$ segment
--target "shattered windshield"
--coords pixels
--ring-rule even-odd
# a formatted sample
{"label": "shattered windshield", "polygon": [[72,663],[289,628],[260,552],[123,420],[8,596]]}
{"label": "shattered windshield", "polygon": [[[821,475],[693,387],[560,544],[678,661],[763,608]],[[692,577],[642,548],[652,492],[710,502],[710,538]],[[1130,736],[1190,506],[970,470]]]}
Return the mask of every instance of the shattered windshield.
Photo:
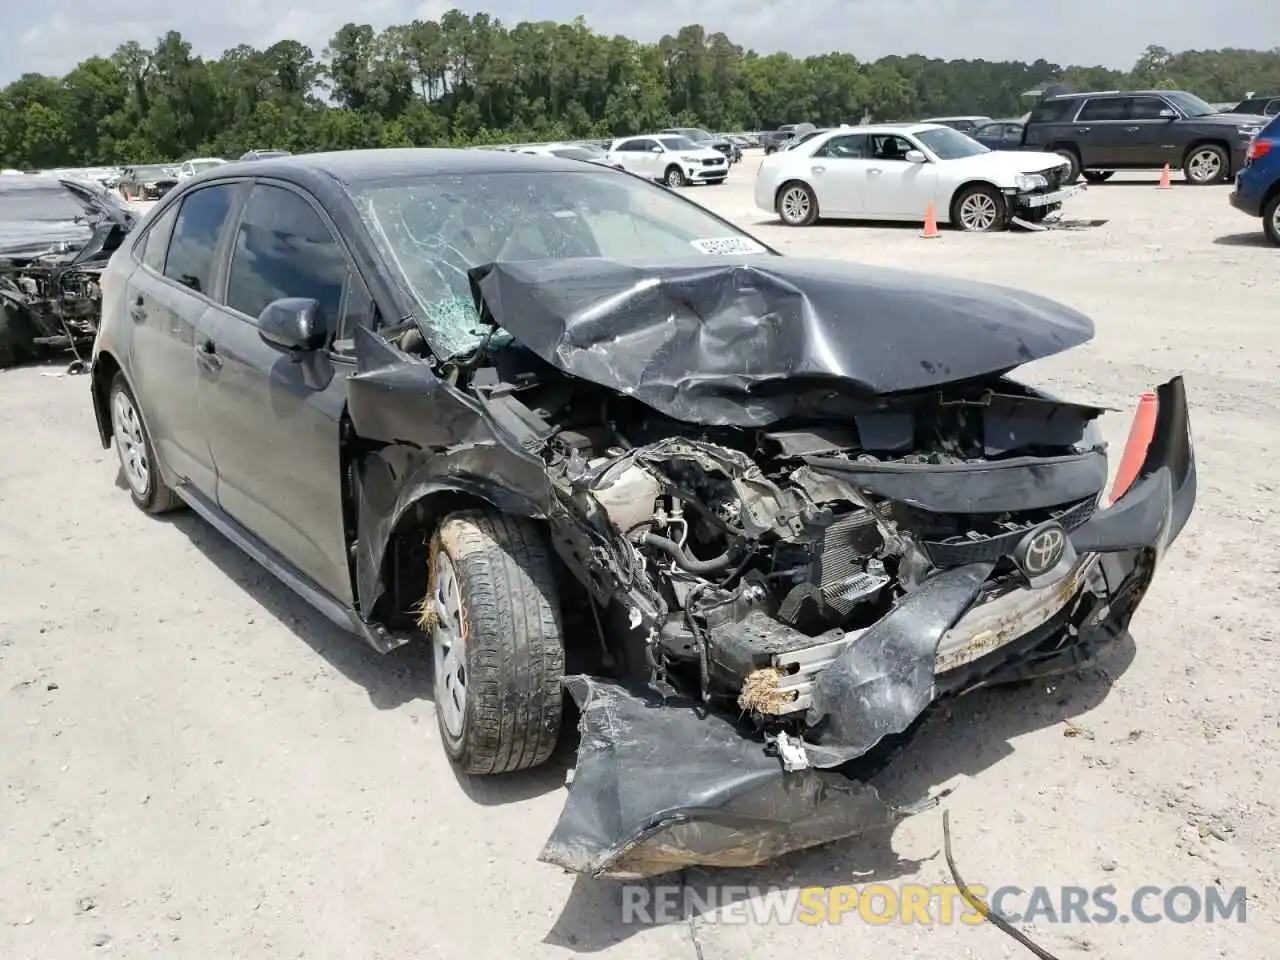
{"label": "shattered windshield", "polygon": [[418,306],[438,355],[449,356],[474,350],[483,335],[467,271],[490,262],[599,257],[629,260],[686,258],[691,255],[726,255],[772,253],[765,245],[672,192],[633,177],[585,166],[581,172],[520,172],[424,176],[350,186],[351,195],[377,246]]}
{"label": "shattered windshield", "polygon": [[941,160],[955,160],[991,152],[988,148],[974,140],[968,135],[949,127],[939,127],[917,133],[916,137]]}

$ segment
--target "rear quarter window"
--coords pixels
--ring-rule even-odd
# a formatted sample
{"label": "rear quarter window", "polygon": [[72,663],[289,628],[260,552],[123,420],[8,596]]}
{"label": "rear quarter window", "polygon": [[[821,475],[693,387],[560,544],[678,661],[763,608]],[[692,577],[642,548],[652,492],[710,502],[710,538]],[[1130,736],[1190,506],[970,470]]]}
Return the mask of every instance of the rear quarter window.
{"label": "rear quarter window", "polygon": [[1048,123],[1065,121],[1073,114],[1080,101],[1076,99],[1046,101],[1038,104],[1031,111],[1029,122],[1034,123]]}

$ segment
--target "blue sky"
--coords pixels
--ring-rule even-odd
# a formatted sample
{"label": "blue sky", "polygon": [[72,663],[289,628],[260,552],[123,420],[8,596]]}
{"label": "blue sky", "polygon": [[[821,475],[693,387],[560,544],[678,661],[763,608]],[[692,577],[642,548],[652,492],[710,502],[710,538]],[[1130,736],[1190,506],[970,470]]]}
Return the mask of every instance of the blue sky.
{"label": "blue sky", "polygon": [[1127,67],[1150,42],[1173,49],[1268,46],[1280,41],[1280,0],[1217,0],[1209,4],[1178,0],[743,0],[705,0],[696,4],[666,0],[539,0],[492,0],[482,4],[405,0],[107,0],[0,0],[0,36],[6,39],[0,63],[0,84],[28,71],[61,74],[89,55],[107,55],[121,43],[133,39],[148,45],[167,29],[179,29],[201,55],[216,56],[225,48],[246,42],[262,47],[280,39],[297,39],[320,51],[334,31],[349,19],[380,26],[436,17],[454,5],[468,13],[483,10],[511,24],[523,19],[567,20],[582,13],[594,29],[653,41],[693,20],[728,34],[733,41],[764,51],[784,50],[800,55],[839,49],[869,60],[888,54],[922,53],[945,58],[1033,59]]}

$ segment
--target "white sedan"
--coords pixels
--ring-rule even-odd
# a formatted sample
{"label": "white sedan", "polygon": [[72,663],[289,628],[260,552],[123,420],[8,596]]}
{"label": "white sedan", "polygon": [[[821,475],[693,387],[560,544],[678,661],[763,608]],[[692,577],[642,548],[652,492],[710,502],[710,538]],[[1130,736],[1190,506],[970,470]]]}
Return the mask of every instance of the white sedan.
{"label": "white sedan", "polygon": [[835,129],[821,134],[793,149],[766,157],[759,168],[755,184],[755,203],[761,209],[776,213],[787,226],[806,226],[822,218],[922,222],[932,204],[938,224],[949,223],[965,231],[988,232],[1005,229],[1013,216],[1029,222],[1041,222],[1081,188],[1067,181],[1070,166],[1058,155],[1027,151],[992,151],[955,129],[935,124],[888,124]]}
{"label": "white sedan", "polygon": [[613,142],[608,154],[608,164],[646,178],[660,181],[671,187],[679,187],[694,183],[722,184],[728,174],[728,162],[726,156],[715,149],[700,147],[683,136],[663,134],[650,136],[623,137]]}

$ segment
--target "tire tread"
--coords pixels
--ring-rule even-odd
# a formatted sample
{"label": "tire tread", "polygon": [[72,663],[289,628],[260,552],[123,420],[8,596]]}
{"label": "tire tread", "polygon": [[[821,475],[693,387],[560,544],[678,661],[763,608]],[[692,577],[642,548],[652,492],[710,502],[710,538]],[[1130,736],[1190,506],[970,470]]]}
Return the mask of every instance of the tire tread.
{"label": "tire tread", "polygon": [[438,542],[454,562],[464,607],[467,659],[467,717],[454,758],[469,774],[491,775],[526,769],[544,763],[553,752],[559,736],[563,706],[564,644],[555,572],[543,529],[531,521],[488,510],[464,510],[448,515],[438,528]]}

